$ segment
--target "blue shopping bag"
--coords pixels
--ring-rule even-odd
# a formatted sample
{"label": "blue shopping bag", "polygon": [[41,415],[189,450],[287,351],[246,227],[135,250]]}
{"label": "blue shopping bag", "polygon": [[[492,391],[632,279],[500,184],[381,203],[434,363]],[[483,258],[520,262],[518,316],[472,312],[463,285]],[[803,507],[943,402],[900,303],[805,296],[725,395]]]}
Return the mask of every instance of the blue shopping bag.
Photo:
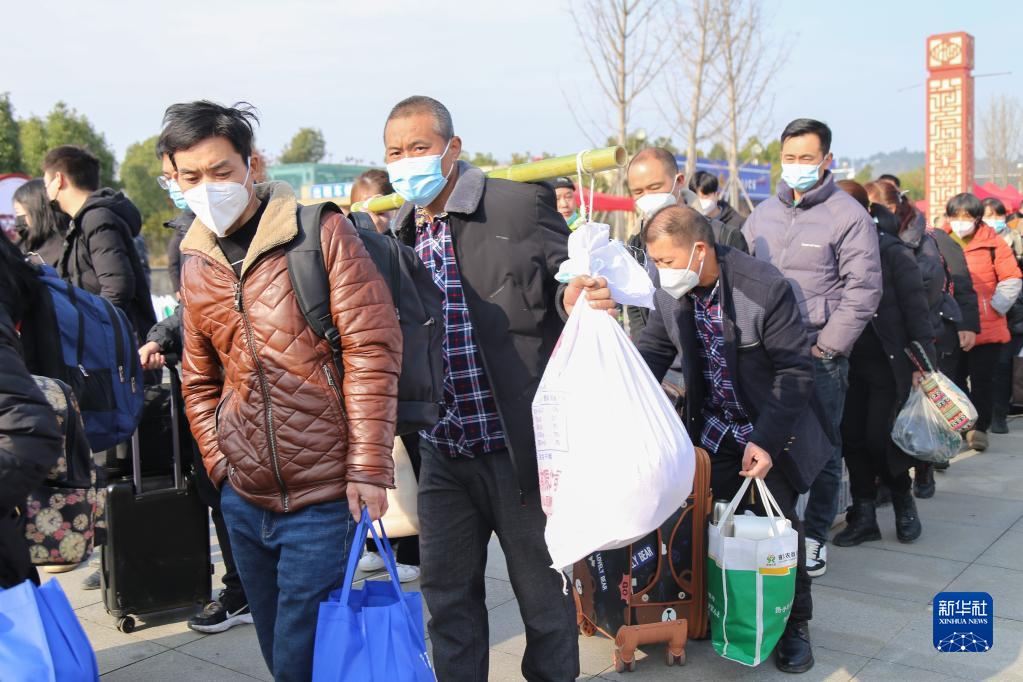
{"label": "blue shopping bag", "polygon": [[31,581],[27,580],[17,586],[0,591],[0,678],[6,682],[56,682],[56,678],[46,634],[35,593],[37,588]]}
{"label": "blue shopping bag", "polygon": [[[327,601],[320,603],[315,641],[313,665],[313,682],[433,682],[435,678],[428,656],[423,625],[421,593],[402,591],[397,576],[394,554],[382,526],[380,537],[364,508],[353,542],[342,589],[331,592]],[[389,574],[390,581],[366,581],[361,589],[352,589],[352,583],[361,547],[365,545],[368,531],[372,535]]]}
{"label": "blue shopping bag", "polygon": [[64,592],[56,580],[50,580],[35,591],[35,596],[46,637],[55,675],[57,682],[96,682],[99,678],[97,661],[89,640]]}

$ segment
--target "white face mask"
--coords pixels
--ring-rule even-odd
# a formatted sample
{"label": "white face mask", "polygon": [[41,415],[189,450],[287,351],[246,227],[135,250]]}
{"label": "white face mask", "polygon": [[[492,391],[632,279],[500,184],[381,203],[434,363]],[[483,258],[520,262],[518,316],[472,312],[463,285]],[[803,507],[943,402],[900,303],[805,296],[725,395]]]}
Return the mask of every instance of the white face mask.
{"label": "white face mask", "polygon": [[954,220],[950,222],[951,228],[956,235],[961,238],[967,237],[974,232],[976,226],[974,221],[958,220]]}
{"label": "white face mask", "polygon": [[705,260],[701,260],[698,272],[690,269],[695,255],[695,247],[692,252],[687,267],[683,269],[659,268],[658,273],[661,288],[674,298],[678,299],[698,285]]}
{"label": "white face mask", "polygon": [[666,207],[676,205],[677,199],[673,194],[677,181],[677,175],[668,193],[653,193],[645,194],[635,200],[635,206],[644,219],[648,220],[653,217],[656,213]]}
{"label": "white face mask", "polygon": [[698,200],[697,210],[702,214],[706,216],[717,206],[717,201],[714,197],[708,198],[700,197]]}
{"label": "white face mask", "polygon": [[184,192],[183,196],[188,206],[201,222],[219,238],[223,238],[236,221],[241,216],[249,202],[249,192],[246,185],[252,168],[248,167],[244,182],[206,182]]}

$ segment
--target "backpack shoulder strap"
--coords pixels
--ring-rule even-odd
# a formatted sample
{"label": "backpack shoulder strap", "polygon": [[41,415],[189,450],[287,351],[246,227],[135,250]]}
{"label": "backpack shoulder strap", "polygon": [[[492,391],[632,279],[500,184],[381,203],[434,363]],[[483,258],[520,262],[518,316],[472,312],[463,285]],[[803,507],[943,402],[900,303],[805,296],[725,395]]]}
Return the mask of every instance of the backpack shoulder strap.
{"label": "backpack shoulder strap", "polygon": [[321,225],[325,211],[340,213],[340,209],[330,201],[306,206],[300,205],[297,211],[298,235],[288,246],[286,254],[289,277],[300,308],[309,325],[318,336],[326,340],[330,345],[336,365],[340,368],[341,345],[339,332],[334,324],[330,308],[329,283],[321,241]]}

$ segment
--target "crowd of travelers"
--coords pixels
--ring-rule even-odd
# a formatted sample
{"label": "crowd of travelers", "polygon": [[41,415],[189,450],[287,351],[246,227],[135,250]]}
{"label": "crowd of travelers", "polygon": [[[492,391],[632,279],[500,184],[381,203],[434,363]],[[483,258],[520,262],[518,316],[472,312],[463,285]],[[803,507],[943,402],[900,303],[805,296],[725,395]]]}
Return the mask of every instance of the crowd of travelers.
{"label": "crowd of travelers", "polygon": [[[60,145],[45,156],[42,175],[15,192],[16,239],[0,243],[0,587],[39,579],[26,547],[21,511],[27,496],[58,460],[63,445],[53,412],[31,376],[42,371],[26,343],[45,268],[121,310],[132,325],[146,384],[160,384],[166,364],[180,365],[184,412],[194,438],[187,448],[201,498],[209,508],[226,569],[221,593],[190,618],[189,627],[206,634],[253,622],[262,654],[275,680],[309,680],[319,605],[341,584],[349,552],[361,552],[360,570],[380,571],[384,559],[352,541],[361,514],[380,519],[395,481],[393,464],[404,340],[391,292],[360,239],[359,229],[375,231],[407,249],[443,311],[443,406],[434,425],[402,437],[418,481],[419,534],[396,541],[399,579],[421,582],[438,680],[487,680],[489,640],[485,571],[491,536],[500,542],[527,634],[521,673],[529,680],[573,680],[580,674],[576,607],[550,563],[539,496],[531,401],[566,318],[578,303],[619,313],[605,280],[583,277],[560,283],[555,277],[579,219],[577,186],[570,177],[531,184],[492,179],[466,161],[448,109],[433,98],[414,95],[396,104],[383,123],[385,170],[366,171],[353,183],[353,203],[398,192],[405,205],[385,213],[323,212],[314,233],[301,226],[299,201],[289,184],[267,180],[265,162],[254,147],[255,110],[198,100],[168,107],[156,148],[163,172],[156,179],[180,213],[169,222],[168,271],[179,309],[157,322],[139,210],[123,192],[101,186],[99,160],[85,148]],[[731,498],[745,477],[762,478],[800,537],[795,599],[774,659],[780,670],[803,673],[814,665],[810,633],[812,581],[828,571],[828,543],[849,548],[894,533],[899,542],[912,543],[927,530],[914,499],[934,497],[946,465],[925,464],[899,449],[889,437],[897,414],[927,367],[940,369],[967,392],[979,415],[965,445],[981,453],[1007,430],[1012,407],[1012,363],[1023,346],[1023,220],[1000,201],[962,193],[932,210],[929,222],[890,174],[863,184],[833,176],[832,131],[816,119],[796,119],[781,132],[781,175],[776,194],[748,212],[728,203],[716,176],[703,170],[685,178],[672,151],[651,146],[632,156],[625,173],[641,226],[628,245],[658,287],[653,310],[629,306],[620,317],[656,379],[676,385],[685,398],[680,415],[693,442],[710,453],[714,497]],[[289,265],[289,245],[313,233],[318,238],[330,289],[326,321],[342,351],[314,333],[302,311]],[[94,454],[98,489],[125,470],[128,442]],[[880,528],[877,507],[894,507],[895,529]],[[89,567],[82,587],[100,589],[100,572]],[[852,504],[838,509],[846,469]],[[94,544],[103,552],[104,532],[98,524]],[[841,511],[846,523],[831,531]]]}

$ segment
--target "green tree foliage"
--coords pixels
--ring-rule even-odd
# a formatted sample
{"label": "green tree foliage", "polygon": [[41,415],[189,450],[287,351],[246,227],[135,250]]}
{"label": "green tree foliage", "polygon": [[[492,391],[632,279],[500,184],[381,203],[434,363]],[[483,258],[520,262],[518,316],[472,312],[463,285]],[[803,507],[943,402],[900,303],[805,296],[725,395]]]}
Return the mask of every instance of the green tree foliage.
{"label": "green tree foliage", "polygon": [[19,135],[19,126],[14,117],[13,107],[11,103],[9,93],[0,93],[0,173],[23,172],[21,146]]}
{"label": "green tree foliage", "polygon": [[135,143],[128,147],[120,167],[120,174],[125,193],[139,209],[143,217],[142,232],[149,248],[150,260],[155,263],[163,262],[167,242],[171,234],[170,230],[164,227],[163,223],[172,218],[177,212],[170,200],[166,191],[158,186],[156,179],[162,172],[161,160],[156,157],[155,150],[159,135],[155,135],[145,140]]}
{"label": "green tree foliage", "polygon": [[20,122],[20,140],[25,171],[32,175],[38,176],[42,174],[42,162],[48,150],[67,143],[87,148],[99,159],[101,170],[100,185],[117,188],[115,158],[104,136],[94,129],[90,121],[84,116],[63,102],[58,102],[44,119],[34,116]]}
{"label": "green tree foliage", "polygon": [[295,134],[289,144],[282,152],[279,158],[279,163],[317,163],[325,156],[326,144],[323,134],[319,129],[304,127]]}
{"label": "green tree foliage", "polygon": [[909,193],[907,195],[910,200],[915,201],[922,200],[925,195],[925,167],[918,167],[920,168],[898,174],[900,181],[902,190]]}
{"label": "green tree foliage", "polygon": [[480,152],[476,152],[470,156],[467,152],[463,151],[460,157],[461,160],[465,160],[472,165],[482,168],[490,168],[499,166],[500,164],[496,157],[489,153]]}
{"label": "green tree foliage", "polygon": [[875,174],[872,165],[868,164],[862,167],[859,172],[856,173],[854,180],[862,185],[874,179]]}

